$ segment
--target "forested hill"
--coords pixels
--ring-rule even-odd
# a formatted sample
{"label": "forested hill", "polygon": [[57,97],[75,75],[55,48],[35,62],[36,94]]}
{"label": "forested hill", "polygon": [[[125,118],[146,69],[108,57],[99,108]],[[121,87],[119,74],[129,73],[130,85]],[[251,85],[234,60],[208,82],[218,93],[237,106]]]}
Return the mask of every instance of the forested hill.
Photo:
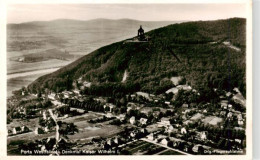
{"label": "forested hill", "polygon": [[[34,92],[48,88],[57,92],[68,89],[71,89],[73,81],[81,77],[87,81],[92,82],[91,93],[108,95],[112,92],[133,92],[138,90],[145,91],[152,93],[162,93],[172,85],[168,79],[172,76],[183,76],[188,84],[195,88],[218,88],[228,90],[237,86],[244,95],[246,90],[245,81],[246,55],[245,51],[246,25],[246,20],[241,18],[232,18],[232,19],[212,21],[205,21],[189,22],[171,25],[150,31],[144,34],[150,37],[149,42],[132,42],[122,41],[103,47],[52,73],[39,78],[34,82],[28,86],[28,89]],[[125,72],[129,73],[125,82],[121,82]],[[222,42],[230,42],[230,44]]]}

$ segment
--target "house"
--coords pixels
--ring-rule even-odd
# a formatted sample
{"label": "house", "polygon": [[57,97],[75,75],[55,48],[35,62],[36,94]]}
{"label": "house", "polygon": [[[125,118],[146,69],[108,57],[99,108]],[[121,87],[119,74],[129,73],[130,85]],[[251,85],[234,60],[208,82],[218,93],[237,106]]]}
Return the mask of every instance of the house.
{"label": "house", "polygon": [[21,127],[14,127],[12,131],[13,134],[17,134],[22,132]]}
{"label": "house", "polygon": [[180,90],[183,90],[188,91],[192,90],[192,87],[188,85],[179,85],[176,87]]}
{"label": "house", "polygon": [[183,116],[182,114],[182,119],[185,120],[187,120],[187,117],[185,113]]}
{"label": "house", "polygon": [[45,127],[44,128],[44,132],[49,132],[49,127],[47,126]]}
{"label": "house", "polygon": [[36,135],[40,134],[44,134],[44,130],[40,128],[36,127],[36,128],[34,132]]}
{"label": "house", "polygon": [[168,128],[167,126],[165,131],[168,133],[177,133],[178,131],[179,130],[175,128],[171,125],[168,126]]}
{"label": "house", "polygon": [[238,125],[243,126],[244,125],[244,121],[242,120],[238,120]]}
{"label": "house", "polygon": [[46,112],[44,110],[42,114],[43,114],[43,119],[46,120],[47,119],[46,114]]}
{"label": "house", "polygon": [[113,114],[111,113],[107,113],[106,116],[108,118],[112,118],[113,116]]}
{"label": "house", "polygon": [[130,97],[132,98],[136,98],[136,95],[135,94],[131,94]]}
{"label": "house", "polygon": [[40,146],[40,150],[43,151],[47,150],[46,149],[46,146],[44,144]]}
{"label": "house", "polygon": [[190,109],[184,109],[183,111],[182,109],[182,114],[185,114],[190,112],[192,110]]}
{"label": "house", "polygon": [[65,98],[69,98],[73,93],[74,92],[68,91],[64,91],[62,92]]}
{"label": "house", "polygon": [[77,81],[79,81],[77,82],[81,84],[82,82],[82,77],[81,77],[80,78],[79,77]]}
{"label": "house", "polygon": [[221,100],[220,104],[221,106],[221,108],[226,109],[227,109],[228,104],[228,100]]}
{"label": "house", "polygon": [[20,62],[24,62],[25,58],[23,57],[19,57],[18,60]]}
{"label": "house", "polygon": [[147,139],[153,141],[155,140],[154,134],[153,133],[149,133],[151,134],[147,135]]}
{"label": "house", "polygon": [[170,140],[168,139],[170,138],[165,138],[163,139],[162,139],[160,143],[167,146]]}
{"label": "house", "polygon": [[196,145],[194,145],[192,149],[192,150],[194,153],[198,153],[199,151],[199,147],[202,147],[202,145],[198,144]]}
{"label": "house", "polygon": [[60,101],[54,100],[51,102],[56,106],[61,106],[62,104]]}
{"label": "house", "polygon": [[85,113],[85,110],[83,109],[76,109],[77,112],[81,114]]}
{"label": "house", "polygon": [[149,93],[141,92],[136,92],[137,95],[145,98],[150,101],[151,100],[153,100],[149,97],[152,96],[152,95],[147,94]]}
{"label": "house", "polygon": [[220,116],[225,116],[226,115],[226,111],[221,111],[220,114]]}
{"label": "house", "polygon": [[128,113],[131,109],[134,110],[139,109],[139,107],[137,106],[138,105],[132,102],[128,102],[127,105],[127,111]]}
{"label": "house", "polygon": [[129,121],[130,121],[130,122],[133,126],[136,122],[135,118],[136,117],[132,116]]}
{"label": "house", "polygon": [[228,97],[232,95],[232,93],[231,92],[227,92],[226,95],[226,97]]}
{"label": "house", "polygon": [[156,122],[158,123],[158,127],[164,127],[162,126],[166,127],[170,125],[171,125],[170,122],[170,118],[163,117],[163,119],[162,117],[160,122]]}
{"label": "house", "polygon": [[188,108],[190,106],[188,104],[184,104],[183,103],[182,108]]}
{"label": "house", "polygon": [[158,118],[161,112],[159,111],[153,111],[153,113],[152,113],[155,118]]}
{"label": "house", "polygon": [[113,140],[113,141],[115,144],[119,144],[120,140],[118,137],[115,137]]}
{"label": "house", "polygon": [[161,135],[158,135],[156,139],[154,140],[158,143],[161,143],[162,140],[168,137],[164,135],[159,134]]}
{"label": "house", "polygon": [[114,107],[115,109],[115,105],[111,103],[109,103],[107,104],[110,110],[108,111],[112,112],[113,110]]}
{"label": "house", "polygon": [[145,134],[145,136],[148,132],[147,129],[143,128],[140,128],[139,131],[139,133]]}
{"label": "house", "polygon": [[187,120],[183,122],[183,124],[188,125],[189,124],[193,124],[194,122],[190,120]]}
{"label": "house", "polygon": [[244,128],[240,127],[234,127],[235,130],[243,130],[241,131],[246,130]]}
{"label": "house", "polygon": [[239,143],[240,145],[242,141],[240,140],[242,139],[235,139],[235,142]]}
{"label": "house", "polygon": [[119,121],[124,121],[126,116],[125,114],[119,114],[121,115],[117,116],[117,119],[121,120]]}
{"label": "house", "polygon": [[185,128],[183,128],[185,127],[181,128],[181,134],[187,134],[187,132]]}
{"label": "house", "polygon": [[239,120],[243,120],[242,115],[241,113],[237,115],[237,119]]}
{"label": "house", "polygon": [[97,97],[99,98],[94,98],[95,101],[102,103],[106,103],[108,101],[102,97]]}
{"label": "house", "polygon": [[53,93],[49,94],[48,93],[48,98],[52,100],[55,100],[55,94]]}
{"label": "house", "polygon": [[237,115],[238,123],[241,127],[244,123],[244,121],[241,113]]}
{"label": "house", "polygon": [[197,145],[193,146],[192,150],[194,153],[198,153],[203,154],[204,153],[204,149],[205,150],[209,151],[213,149],[211,147],[199,144],[195,144]]}
{"label": "house", "polygon": [[241,93],[236,93],[238,94],[235,94],[232,98],[233,101],[238,104],[242,105],[244,108],[246,105],[246,100]]}
{"label": "house", "polygon": [[84,87],[88,87],[88,89],[91,85],[91,82],[84,81],[83,84]]}
{"label": "house", "polygon": [[175,95],[178,93],[179,89],[175,87],[174,87],[170,89],[165,92],[166,94],[173,93]]}
{"label": "house", "polygon": [[150,133],[155,132],[161,129],[157,126],[159,125],[155,123],[147,126],[146,125],[146,130]]}
{"label": "house", "polygon": [[139,122],[143,125],[146,125],[147,121],[147,119],[145,118],[140,118]]}
{"label": "house", "polygon": [[133,131],[129,134],[131,135],[129,136],[134,138],[136,135],[136,131]]}
{"label": "house", "polygon": [[173,143],[172,146],[172,147],[176,148],[180,146],[179,145],[184,141],[182,140],[177,138],[171,137],[169,138],[172,143]]}
{"label": "house", "polygon": [[113,108],[115,108],[115,105],[111,103],[108,103],[103,106],[106,111],[107,106],[109,108],[108,111],[111,112],[113,111]]}
{"label": "house", "polygon": [[151,107],[144,107],[140,109],[140,112],[146,115],[147,117],[151,111],[152,112],[153,112],[153,108]]}
{"label": "house", "polygon": [[165,104],[170,105],[170,102],[169,101],[165,101]]}
{"label": "house", "polygon": [[228,118],[232,118],[233,114],[232,112],[228,112],[227,116]]}
{"label": "house", "polygon": [[228,109],[231,110],[232,110],[232,105],[230,104],[228,104]]}
{"label": "house", "polygon": [[207,139],[206,132],[204,131],[199,133],[200,140],[206,140]]}
{"label": "house", "polygon": [[76,89],[74,90],[73,91],[73,92],[79,95],[80,94],[80,90]]}
{"label": "house", "polygon": [[203,115],[201,113],[197,113],[191,117],[190,120],[192,121],[196,121],[202,118]]}
{"label": "house", "polygon": [[21,128],[21,132],[29,132],[29,128],[26,126],[22,126]]}
{"label": "house", "polygon": [[109,141],[108,139],[106,143],[111,146],[112,144],[112,142],[110,138]]}

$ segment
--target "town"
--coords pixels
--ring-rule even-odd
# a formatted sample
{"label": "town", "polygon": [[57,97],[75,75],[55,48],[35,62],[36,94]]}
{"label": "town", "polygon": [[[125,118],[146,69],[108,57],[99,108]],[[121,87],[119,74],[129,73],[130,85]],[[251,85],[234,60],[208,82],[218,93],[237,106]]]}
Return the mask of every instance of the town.
{"label": "town", "polygon": [[[45,92],[31,93],[24,87],[12,97],[7,100],[8,153],[21,155],[26,150],[30,151],[37,150],[37,154],[49,154],[66,155],[83,154],[146,155],[193,155],[246,154],[246,140],[245,130],[246,122],[246,101],[237,87],[229,91],[220,90],[215,88],[205,94],[198,90],[194,89],[179,76],[170,78],[175,87],[168,89],[165,93],[156,95],[140,91],[112,97],[104,97],[85,94],[92,84],[80,78],[73,82],[73,89],[56,93],[45,88]],[[210,101],[206,101],[205,95],[212,97]],[[27,152],[32,154],[36,152]]]}

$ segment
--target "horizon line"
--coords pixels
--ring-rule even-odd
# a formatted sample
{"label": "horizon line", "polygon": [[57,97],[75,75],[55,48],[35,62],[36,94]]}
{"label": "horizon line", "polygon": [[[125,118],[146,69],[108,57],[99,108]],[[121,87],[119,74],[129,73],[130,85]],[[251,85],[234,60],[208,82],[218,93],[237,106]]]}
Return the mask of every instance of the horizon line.
{"label": "horizon line", "polygon": [[109,18],[97,18],[85,20],[81,19],[62,18],[55,19],[49,20],[41,20],[37,21],[37,20],[30,21],[26,21],[18,23],[5,23],[9,25],[10,24],[15,24],[13,25],[18,24],[16,25],[21,24],[23,24],[37,22],[51,22],[61,20],[65,20],[80,21],[84,22],[96,20],[110,20],[114,21],[125,20],[130,20],[146,22],[189,22],[204,21],[208,21],[225,20],[235,18],[239,18],[246,19],[246,17],[231,17],[227,18],[212,19],[202,20],[198,20],[200,19],[196,20],[158,20],[160,21],[152,20],[142,20],[138,19],[124,18],[115,19]]}

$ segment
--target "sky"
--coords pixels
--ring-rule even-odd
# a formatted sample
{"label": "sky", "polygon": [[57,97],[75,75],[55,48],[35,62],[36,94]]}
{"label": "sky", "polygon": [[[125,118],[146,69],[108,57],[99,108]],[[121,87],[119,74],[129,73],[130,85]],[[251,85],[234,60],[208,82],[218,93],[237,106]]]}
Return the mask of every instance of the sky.
{"label": "sky", "polygon": [[125,18],[141,20],[146,21],[169,21],[192,20],[190,21],[199,20],[209,20],[224,19],[234,17],[246,17],[246,7],[243,3],[227,4],[229,3],[221,4],[208,4],[202,3],[204,4],[16,4],[8,5],[7,10],[7,23],[19,23],[33,21],[46,21],[58,19],[68,19],[87,20],[99,18],[116,19],[120,19]]}

